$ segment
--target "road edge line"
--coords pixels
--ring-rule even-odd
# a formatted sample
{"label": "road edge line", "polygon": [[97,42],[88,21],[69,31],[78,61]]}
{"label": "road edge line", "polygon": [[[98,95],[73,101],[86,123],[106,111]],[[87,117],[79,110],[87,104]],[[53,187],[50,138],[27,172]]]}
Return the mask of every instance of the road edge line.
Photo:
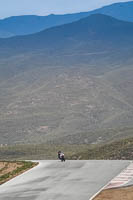
{"label": "road edge line", "polygon": [[[115,178],[114,176],[114,178],[110,180],[107,184],[100,189],[96,194],[92,196],[89,200],[93,200],[97,195],[101,193],[104,189],[105,188],[108,186],[111,181],[112,180]],[[129,164],[126,168],[129,166],[130,166],[131,163],[133,163],[131,160]],[[125,170],[124,168],[120,173]]]}
{"label": "road edge line", "polygon": [[109,181],[106,185],[101,188],[96,194],[92,196],[89,200],[93,200],[98,194],[104,190],[105,187],[106,189],[107,185],[111,182]]}

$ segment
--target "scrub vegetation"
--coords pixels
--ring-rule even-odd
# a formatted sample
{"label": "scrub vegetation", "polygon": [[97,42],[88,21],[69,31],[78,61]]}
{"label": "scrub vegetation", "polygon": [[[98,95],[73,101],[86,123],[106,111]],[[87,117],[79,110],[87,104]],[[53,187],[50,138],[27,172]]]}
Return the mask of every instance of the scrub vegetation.
{"label": "scrub vegetation", "polygon": [[38,163],[29,162],[28,160],[28,162],[22,161],[0,161],[0,184],[2,184],[19,175],[32,168],[38,164]]}
{"label": "scrub vegetation", "polygon": [[95,159],[100,160],[98,159],[103,159],[118,160],[116,159],[125,160],[133,160],[133,138],[126,138],[128,139],[117,140],[119,141],[112,142],[105,144],[93,144],[89,145],[85,144],[77,145],[56,145],[50,144],[52,145],[42,144],[38,145],[40,144],[32,145],[34,144],[22,145],[18,145],[10,146],[0,147],[0,150],[1,160],[5,159],[7,160],[16,159],[16,160],[23,159],[21,160],[32,159],[38,160],[41,159],[43,160],[48,159],[57,159],[57,152],[60,150],[64,152],[66,157],[66,159],[75,160],[84,160]]}

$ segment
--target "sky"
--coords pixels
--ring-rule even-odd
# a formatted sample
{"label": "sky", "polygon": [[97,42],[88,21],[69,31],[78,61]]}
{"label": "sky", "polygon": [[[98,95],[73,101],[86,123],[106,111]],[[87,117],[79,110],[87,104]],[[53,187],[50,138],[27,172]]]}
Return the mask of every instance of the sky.
{"label": "sky", "polygon": [[86,11],[92,10],[103,6],[106,5],[114,3],[119,2],[133,1],[133,0],[0,0],[0,18],[5,18],[10,16],[27,15],[40,15],[42,16],[50,14],[57,14],[72,13]]}

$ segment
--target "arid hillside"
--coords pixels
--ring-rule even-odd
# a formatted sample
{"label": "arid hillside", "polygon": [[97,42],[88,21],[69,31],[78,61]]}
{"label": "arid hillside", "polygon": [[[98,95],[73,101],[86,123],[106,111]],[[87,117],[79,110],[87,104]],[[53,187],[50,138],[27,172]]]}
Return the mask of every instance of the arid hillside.
{"label": "arid hillside", "polygon": [[[28,143],[83,144],[101,143],[120,138],[124,138],[132,135],[133,122],[133,105],[132,100],[133,94],[132,90],[133,86],[133,67],[132,50],[133,38],[132,40],[133,27],[132,23],[120,21],[108,16],[97,14],[73,23],[49,29],[33,35],[18,37],[7,39],[0,39],[0,134],[0,138],[1,144],[11,144]],[[98,19],[99,23],[95,23]]]}

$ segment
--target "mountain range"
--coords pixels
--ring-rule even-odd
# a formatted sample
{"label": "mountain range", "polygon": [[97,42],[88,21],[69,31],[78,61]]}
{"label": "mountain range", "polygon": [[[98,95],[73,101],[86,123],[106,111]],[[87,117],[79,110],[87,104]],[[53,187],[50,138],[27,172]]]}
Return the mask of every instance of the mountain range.
{"label": "mountain range", "polygon": [[45,56],[50,54],[55,55],[61,54],[62,56],[66,54],[74,54],[79,53],[81,54],[88,53],[88,54],[93,52],[96,53],[107,52],[119,49],[119,51],[123,49],[132,48],[133,44],[133,37],[132,39],[133,31],[133,23],[121,21],[116,19],[112,17],[101,14],[95,14],[90,16],[69,24],[59,26],[42,31],[38,33],[25,36],[19,36],[11,38],[5,39],[0,39],[0,50],[2,54],[6,48],[6,53],[11,51],[11,54],[16,54],[24,52],[35,52],[44,51]]}
{"label": "mountain range", "polygon": [[0,20],[0,37],[4,38],[11,37],[17,35],[26,35],[34,33],[39,32],[48,28],[73,22],[93,14],[103,14],[111,16],[121,20],[133,22],[133,2],[126,2],[124,3],[116,3],[102,8],[87,12],[70,14],[62,15],[56,15],[52,14],[47,16],[37,16],[33,15],[21,16],[15,16]]}
{"label": "mountain range", "polygon": [[[68,24],[55,27],[33,34],[26,36],[18,36],[10,38],[4,39],[0,39],[0,54],[1,62],[6,59],[6,63],[10,59],[15,58],[15,62],[19,63],[16,65],[22,65],[22,63],[17,62],[21,59],[23,60],[23,69],[27,68],[27,65],[32,67],[34,65],[40,66],[45,65],[53,66],[90,65],[100,65],[107,70],[118,64],[126,65],[128,63],[132,63],[133,36],[133,23],[121,21],[111,17],[100,14],[95,14],[88,17],[82,19],[78,21]],[[7,69],[7,63],[6,66],[1,65],[2,71],[0,75],[0,79],[4,80],[3,79],[3,74],[7,74],[5,71],[12,75],[12,70],[14,69],[15,73],[21,69],[19,68],[11,68],[13,67]],[[17,61],[16,56],[20,59]]]}
{"label": "mountain range", "polygon": [[75,22],[50,28],[34,34],[3,39],[0,39],[0,133],[0,138],[1,144],[32,143],[54,143],[59,144],[63,143],[78,144],[83,144],[98,143],[105,142],[119,138],[124,138],[132,135],[133,107],[132,99],[133,95],[132,89],[133,87],[133,60],[132,56],[133,48],[133,23],[119,20],[112,17],[101,14],[94,14]]}

